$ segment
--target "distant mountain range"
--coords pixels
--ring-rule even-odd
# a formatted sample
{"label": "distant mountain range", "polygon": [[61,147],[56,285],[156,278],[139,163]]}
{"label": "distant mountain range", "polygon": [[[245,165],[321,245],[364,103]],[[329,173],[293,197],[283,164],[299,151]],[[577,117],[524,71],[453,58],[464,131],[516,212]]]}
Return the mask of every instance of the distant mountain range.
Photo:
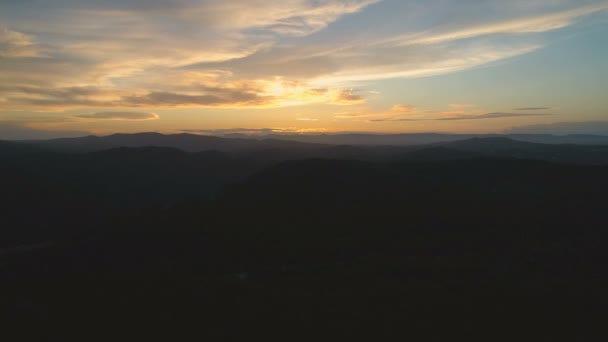
{"label": "distant mountain range", "polygon": [[[25,142],[57,151],[68,152],[90,152],[104,150],[119,147],[147,147],[152,146],[177,148],[184,151],[191,152],[198,152],[208,150],[213,150],[225,152],[230,152],[257,149],[261,149],[274,146],[277,142],[269,139],[261,140],[238,138],[234,138],[226,139],[218,137],[190,134],[182,134],[166,135],[158,133],[137,133],[135,134],[115,134],[107,136],[90,136],[78,138],[64,138],[48,140],[34,141],[25,141]],[[299,145],[299,142],[282,142],[283,145],[289,144],[291,146]]]}
{"label": "distant mountain range", "polygon": [[[608,145],[608,136],[594,135],[559,135],[537,134],[510,134],[506,135],[492,134],[452,134],[430,133],[414,133],[412,134],[305,134],[300,135],[290,134],[274,134],[259,136],[258,139],[276,139],[312,143],[340,145],[390,145],[401,146],[418,145],[448,142],[477,138],[486,138],[503,137],[515,140],[529,142],[548,144],[568,144],[591,145]],[[223,137],[230,138],[251,138],[251,136],[240,134],[228,134]]]}
{"label": "distant mountain range", "polygon": [[[529,135],[507,136],[482,136],[427,134],[391,135],[304,135],[300,136],[274,135],[267,137],[220,137],[188,134],[165,135],[157,133],[139,133],[137,134],[117,134],[100,137],[94,136],[48,140],[21,142],[20,148],[40,148],[48,151],[68,153],[89,153],[125,147],[129,148],[158,147],[172,148],[191,153],[209,151],[226,153],[235,158],[254,159],[259,162],[277,162],[288,160],[313,158],[336,159],[348,159],[372,161],[417,160],[445,160],[479,158],[484,157],[539,160],[564,163],[595,164],[608,164],[608,137],[594,136],[535,136]],[[582,143],[558,143],[560,141],[577,141]]]}
{"label": "distant mountain range", "polygon": [[205,150],[214,150],[228,152],[248,150],[257,150],[278,147],[297,147],[298,143],[332,145],[367,146],[411,146],[444,143],[473,139],[488,138],[507,138],[512,140],[544,144],[603,145],[608,145],[608,136],[590,135],[566,135],[562,136],[550,135],[517,134],[503,135],[448,134],[432,133],[410,134],[309,134],[278,134],[260,135],[228,134],[221,136],[202,135],[185,133],[168,135],[150,132],[151,133],[121,134],[116,134],[105,136],[93,136],[44,140],[22,141],[59,151],[80,152],[86,152],[97,151],[117,147],[136,147],[155,146],[172,147],[191,152],[197,152]]}

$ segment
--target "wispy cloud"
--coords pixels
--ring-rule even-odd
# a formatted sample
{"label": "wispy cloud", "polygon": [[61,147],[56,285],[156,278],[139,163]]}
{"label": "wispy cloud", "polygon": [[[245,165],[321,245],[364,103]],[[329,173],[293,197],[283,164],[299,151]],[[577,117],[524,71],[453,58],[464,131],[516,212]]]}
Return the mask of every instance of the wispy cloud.
{"label": "wispy cloud", "polygon": [[546,107],[525,107],[521,108],[517,108],[513,110],[520,111],[540,111],[549,110],[552,108]]}
{"label": "wispy cloud", "polygon": [[141,120],[157,120],[161,117],[156,113],[144,112],[98,112],[98,113],[79,115],[75,117],[83,119],[108,120],[132,120],[136,121]]}
{"label": "wispy cloud", "polygon": [[[419,6],[401,5],[413,11],[380,11],[385,7],[395,6],[398,1],[364,0],[177,0],[168,2],[136,0],[123,1],[57,0],[52,2],[41,2],[34,12],[25,2],[11,2],[10,6],[0,4],[0,18],[5,25],[0,31],[0,110],[63,110],[79,108],[139,108],[212,107],[217,108],[272,107],[314,104],[357,105],[366,102],[366,93],[357,88],[361,83],[390,78],[415,78],[459,72],[535,51],[546,45],[542,39],[527,39],[541,33],[571,26],[586,16],[608,9],[608,2],[591,0],[565,0],[545,2],[487,0],[483,6],[494,11],[484,16],[475,11],[479,3],[434,1],[426,7],[445,12],[440,16],[432,11],[418,11]],[[365,10],[376,14],[365,18]],[[360,23],[347,22],[355,16]]]}
{"label": "wispy cloud", "polygon": [[426,121],[430,121],[435,119],[414,118],[396,118],[390,117],[388,118],[384,118],[370,119],[369,122],[407,122]]}
{"label": "wispy cloud", "polygon": [[236,107],[241,106],[259,106],[269,104],[271,99],[270,97],[263,97],[256,93],[245,91],[230,90],[223,92],[224,91],[210,93],[198,94],[181,94],[169,92],[153,92],[143,95],[135,95],[122,98],[121,106],[150,107],[175,107],[198,106],[202,107],[209,106],[221,106],[228,107],[232,106]]}
{"label": "wispy cloud", "polygon": [[323,128],[314,128],[310,129],[291,127],[286,128],[241,128],[219,129],[202,129],[198,130],[194,129],[188,129],[180,130],[180,132],[196,134],[219,136],[232,135],[261,135],[259,136],[274,134],[291,134],[314,133],[328,132],[328,130]]}
{"label": "wispy cloud", "polygon": [[24,58],[41,57],[42,54],[34,42],[32,37],[23,33],[11,30],[5,27],[0,26],[0,58]]}
{"label": "wispy cloud", "polygon": [[200,78],[197,83],[184,84],[180,82],[166,84],[166,91],[143,91],[136,89],[117,89],[110,87],[62,87],[52,88],[29,86],[0,86],[0,92],[6,99],[5,109],[19,109],[25,107],[48,110],[91,107],[122,108],[173,108],[196,107],[232,108],[249,107],[273,107],[317,103],[341,105],[353,105],[365,102],[366,98],[350,88],[312,88],[300,82],[291,82],[279,80],[267,81],[227,81],[222,83],[221,80]]}
{"label": "wispy cloud", "polygon": [[415,106],[400,104],[396,105],[394,105],[391,109],[391,111],[402,113],[415,113],[417,110]]}
{"label": "wispy cloud", "polygon": [[335,97],[333,102],[336,104],[350,105],[365,102],[365,97],[359,94],[357,94],[351,89],[343,89],[339,91],[338,91]]}
{"label": "wispy cloud", "polygon": [[573,9],[540,15],[478,25],[462,28],[449,28],[443,31],[427,32],[420,34],[403,36],[398,38],[401,44],[436,44],[451,41],[465,39],[494,34],[512,34],[535,33],[545,32],[555,30],[569,26],[581,17],[608,9],[608,3],[600,3]]}
{"label": "wispy cloud", "polygon": [[554,115],[553,114],[541,113],[520,113],[498,112],[494,112],[492,113],[488,113],[477,115],[466,115],[450,116],[438,118],[433,120],[445,121],[464,120],[478,120],[493,119],[510,118],[521,117],[544,116]]}
{"label": "wispy cloud", "polygon": [[255,29],[268,31],[279,35],[296,36],[305,36],[323,29],[342,16],[358,12],[370,5],[380,2],[382,0],[323,0],[319,1],[301,0],[265,1],[257,0],[235,0],[231,1],[215,0],[206,0],[201,7],[200,2],[182,2],[182,7],[177,9],[177,14],[182,18],[211,26],[219,29],[240,30],[251,30]]}
{"label": "wispy cloud", "polygon": [[[524,113],[502,112],[494,112],[478,114],[479,110],[476,106],[468,105],[450,105],[451,111],[418,110],[411,112],[405,112],[406,116],[399,112],[392,109],[388,111],[373,113],[368,114],[369,122],[406,122],[429,121],[451,121],[474,120],[484,120],[510,118],[521,118],[541,116],[550,116],[555,114],[545,113]],[[342,117],[347,118],[347,116]]]}
{"label": "wispy cloud", "polygon": [[265,135],[274,133],[279,132],[283,132],[283,129],[277,128],[234,128],[230,129],[186,129],[180,130],[181,132],[188,133],[208,135],[218,135],[218,136],[234,134],[259,135]]}

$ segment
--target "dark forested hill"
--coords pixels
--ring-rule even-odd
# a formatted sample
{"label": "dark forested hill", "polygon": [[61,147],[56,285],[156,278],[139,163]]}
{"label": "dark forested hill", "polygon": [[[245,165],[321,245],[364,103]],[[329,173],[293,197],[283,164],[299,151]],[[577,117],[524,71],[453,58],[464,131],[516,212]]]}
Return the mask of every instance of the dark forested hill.
{"label": "dark forested hill", "polygon": [[[438,319],[436,315],[424,316],[420,312],[444,312],[447,299],[467,298],[466,305],[484,305],[493,297],[489,310],[504,310],[521,315],[511,298],[568,298],[582,294],[599,295],[608,283],[606,265],[608,169],[602,147],[559,145],[551,146],[494,138],[476,139],[413,148],[335,146],[263,142],[265,148],[191,152],[168,146],[118,147],[86,153],[50,152],[46,146],[0,142],[0,185],[2,189],[0,241],[0,290],[6,296],[1,309],[11,317],[28,324],[65,321],[82,325],[91,319],[101,321],[108,317],[172,326],[185,320],[203,321],[208,336],[248,336],[232,325],[254,329],[264,322],[282,322],[277,331],[291,331],[300,323],[307,325],[329,320],[347,329],[360,320],[373,332],[386,321]],[[546,315],[554,311],[550,305],[536,308]],[[532,319],[539,313],[528,311]]]}

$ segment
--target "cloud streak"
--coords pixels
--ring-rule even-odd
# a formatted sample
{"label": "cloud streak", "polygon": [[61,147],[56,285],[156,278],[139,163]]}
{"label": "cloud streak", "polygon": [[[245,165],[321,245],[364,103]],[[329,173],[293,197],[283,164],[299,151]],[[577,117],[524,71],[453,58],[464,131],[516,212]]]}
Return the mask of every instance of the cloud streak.
{"label": "cloud streak", "polygon": [[83,119],[106,120],[130,120],[134,121],[147,120],[157,120],[161,117],[158,114],[146,112],[98,112],[98,113],[79,115],[75,117]]}
{"label": "cloud streak", "polygon": [[42,55],[35,44],[32,37],[28,35],[15,31],[9,30],[8,28],[0,26],[0,58],[30,58],[41,57]]}
{"label": "cloud streak", "polygon": [[183,94],[168,92],[153,92],[143,95],[135,95],[122,98],[119,106],[138,107],[211,107],[219,106],[223,107],[258,106],[269,105],[271,101],[272,97],[264,97],[252,92],[235,90],[225,90],[227,91],[214,92],[203,94]]}
{"label": "cloud streak", "polygon": [[520,111],[540,111],[549,110],[552,108],[546,107],[525,107],[521,108],[517,108],[513,110]]}
{"label": "cloud streak", "polygon": [[281,1],[253,0],[238,0],[229,2],[223,1],[207,1],[207,6],[194,11],[186,16],[196,20],[202,20],[220,28],[241,29],[264,29],[279,35],[294,36],[305,36],[320,31],[342,16],[358,12],[370,5],[380,2],[382,0],[350,0],[346,1],[332,0],[311,1],[307,0],[285,0]]}
{"label": "cloud streak", "polygon": [[455,116],[451,117],[451,116],[435,119],[435,120],[444,121],[467,120],[480,120],[491,119],[514,118],[522,117],[545,116],[549,116],[554,114],[542,113],[520,113],[498,112],[494,112],[492,113],[488,113],[477,115],[467,115]]}
{"label": "cloud streak", "polygon": [[560,29],[572,25],[577,19],[598,12],[608,10],[608,3],[602,3],[582,7],[569,10],[512,20],[485,24],[459,29],[451,29],[444,32],[438,32],[424,33],[417,36],[409,36],[401,37],[401,44],[435,44],[464,39],[496,34],[511,34],[540,33]]}
{"label": "cloud streak", "polygon": [[254,136],[259,135],[261,136],[273,134],[290,134],[311,133],[315,133],[326,132],[326,129],[309,129],[287,128],[232,128],[230,129],[202,129],[198,130],[188,129],[180,130],[180,132],[196,134],[219,136],[232,135],[243,135]]}
{"label": "cloud streak", "polygon": [[414,113],[418,110],[417,109],[415,106],[400,104],[396,105],[394,105],[391,109],[391,111],[402,113]]}
{"label": "cloud streak", "polygon": [[431,116],[417,117],[391,117],[372,119],[368,121],[373,122],[405,122],[428,121],[452,121],[475,120],[504,119],[502,118],[522,118],[540,116],[551,116],[555,114],[543,113],[520,113],[500,112],[496,112],[480,114],[443,114],[438,117],[432,117],[433,113],[431,112]]}

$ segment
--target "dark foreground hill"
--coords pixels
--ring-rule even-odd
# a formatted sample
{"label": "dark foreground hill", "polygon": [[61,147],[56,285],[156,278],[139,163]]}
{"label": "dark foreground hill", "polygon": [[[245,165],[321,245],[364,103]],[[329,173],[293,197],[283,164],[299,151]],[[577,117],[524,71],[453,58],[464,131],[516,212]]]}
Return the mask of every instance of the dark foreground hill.
{"label": "dark foreground hill", "polygon": [[[153,327],[168,327],[174,340],[185,334],[213,340],[250,338],[260,332],[290,340],[306,340],[330,329],[338,340],[362,338],[383,340],[416,327],[450,338],[455,330],[442,330],[451,322],[470,333],[497,315],[507,315],[509,324],[527,319],[534,327],[553,327],[560,315],[576,316],[604,306],[601,299],[608,280],[606,265],[608,167],[600,165],[565,164],[523,159],[508,154],[530,147],[509,141],[468,141],[453,145],[429,147],[383,161],[357,160],[352,148],[341,147],[354,158],[281,160],[253,153],[248,157],[222,152],[189,153],[167,147],[121,148],[82,154],[61,154],[15,144],[3,144],[0,168],[3,193],[0,262],[1,309],[11,320],[32,326],[47,324],[86,327],[92,339],[107,331],[117,340],[118,328],[106,322],[120,321],[137,331],[136,339],[153,335]],[[588,334],[568,319],[577,338]],[[32,332],[47,336],[49,330],[36,329]],[[101,323],[105,329],[88,328]]]}

